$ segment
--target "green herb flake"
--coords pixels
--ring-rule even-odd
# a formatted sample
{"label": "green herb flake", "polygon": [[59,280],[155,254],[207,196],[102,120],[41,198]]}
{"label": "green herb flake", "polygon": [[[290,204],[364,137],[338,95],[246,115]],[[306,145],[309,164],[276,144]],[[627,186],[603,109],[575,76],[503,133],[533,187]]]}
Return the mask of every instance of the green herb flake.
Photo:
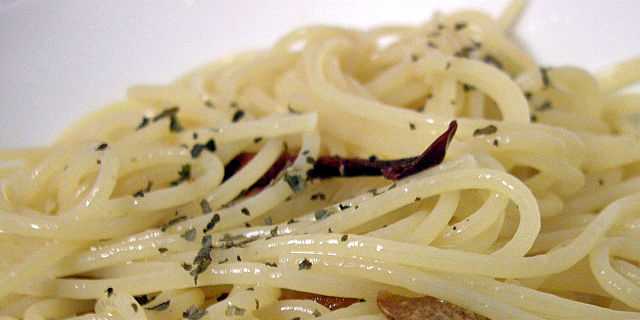
{"label": "green herb flake", "polygon": [[469,92],[476,89],[475,88],[475,87],[471,85],[467,84],[463,84],[463,91],[465,92]]}
{"label": "green herb flake", "polygon": [[246,309],[235,306],[230,304],[231,305],[228,305],[225,311],[225,316],[244,316]]}
{"label": "green herb flake", "polygon": [[550,101],[546,100],[541,105],[536,108],[536,111],[542,112],[545,111],[552,109],[553,107]]}
{"label": "green herb flake", "polygon": [[211,219],[207,224],[205,228],[203,229],[203,233],[205,233],[211,230],[215,227],[216,224],[220,222],[220,217],[217,213],[213,215]]}
{"label": "green herb flake", "polygon": [[244,117],[245,113],[243,110],[238,110],[233,114],[232,121],[234,123],[239,121]]}
{"label": "green herb flake", "polygon": [[319,192],[311,195],[310,200],[314,201],[317,200],[322,200],[322,201],[326,200],[326,195],[324,193],[320,192]]}
{"label": "green herb flake", "polygon": [[305,159],[308,164],[312,164],[312,166],[315,162],[315,159],[311,156],[307,156],[306,159]]}
{"label": "green herb flake", "polygon": [[170,116],[175,116],[179,111],[180,110],[179,107],[175,106],[163,110],[158,114],[153,117],[151,121],[156,122],[165,118],[172,117]]}
{"label": "green herb flake", "polygon": [[459,22],[454,25],[454,29],[455,31],[459,31],[465,29],[467,27],[467,23],[465,22]]}
{"label": "green herb flake", "polygon": [[176,186],[182,183],[191,179],[191,164],[183,164],[181,168],[178,173],[179,177],[175,180],[170,183],[172,186]]}
{"label": "green herb flake", "polygon": [[202,213],[203,214],[207,214],[212,212],[212,208],[211,208],[209,203],[206,199],[202,199],[200,202],[200,206]]}
{"label": "green herb flake", "polygon": [[183,312],[182,316],[184,319],[193,320],[198,320],[202,318],[207,314],[207,310],[205,309],[201,309],[195,305],[191,305],[187,310]]}
{"label": "green herb flake", "polygon": [[298,265],[298,269],[299,271],[303,270],[307,270],[311,269],[312,265],[312,264],[308,259],[304,258]]}
{"label": "green herb flake", "polygon": [[296,193],[300,192],[304,190],[304,180],[301,175],[300,173],[295,172],[291,172],[288,170],[284,175],[284,179],[287,184],[288,184],[292,191]]}
{"label": "green herb flake", "polygon": [[170,220],[164,225],[161,227],[161,231],[165,232],[168,228],[180,222],[187,220],[187,217],[185,216],[179,216]]}
{"label": "green herb flake", "polygon": [[145,307],[146,310],[155,311],[163,311],[169,308],[170,304],[170,300],[168,300],[152,307]]}
{"label": "green herb flake", "polygon": [[182,238],[188,241],[194,241],[197,233],[195,228],[192,227],[187,230],[182,234],[181,233],[181,238]]}
{"label": "green herb flake", "polygon": [[207,235],[202,238],[201,247],[198,252],[194,259],[193,264],[194,268],[191,268],[190,275],[194,277],[194,284],[197,285],[197,280],[199,275],[205,271],[212,262],[211,252],[213,249],[212,235]]}
{"label": "green herb flake", "polygon": [[139,130],[145,127],[150,123],[150,119],[148,117],[144,116],[143,116],[141,121],[136,128],[136,130]]}
{"label": "green herb flake", "polygon": [[475,129],[473,133],[474,138],[475,137],[477,136],[494,134],[497,132],[498,128],[494,125],[488,125],[488,126],[481,128]]}
{"label": "green herb flake", "polygon": [[174,115],[170,117],[170,123],[169,128],[170,132],[178,133],[179,132],[183,131],[183,129],[184,129],[179,120],[177,116]]}
{"label": "green herb flake", "polygon": [[321,209],[314,212],[314,214],[315,220],[318,221],[323,220],[329,217],[330,215],[329,211],[325,209]]}
{"label": "green herb flake", "polygon": [[550,68],[542,67],[538,70],[540,70],[541,77],[542,79],[543,85],[545,88],[549,87],[551,83],[548,72],[549,72]]}

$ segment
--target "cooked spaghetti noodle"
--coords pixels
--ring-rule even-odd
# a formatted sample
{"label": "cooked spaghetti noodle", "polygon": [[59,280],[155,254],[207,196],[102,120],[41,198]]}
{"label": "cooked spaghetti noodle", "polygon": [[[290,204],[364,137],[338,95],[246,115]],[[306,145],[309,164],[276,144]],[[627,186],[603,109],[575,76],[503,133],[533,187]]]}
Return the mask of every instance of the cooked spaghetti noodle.
{"label": "cooked spaghetti noodle", "polygon": [[[637,59],[594,75],[574,67],[541,67],[509,38],[509,29],[523,7],[518,0],[497,19],[473,10],[436,15],[420,26],[384,26],[365,31],[317,25],[290,32],[269,49],[244,53],[201,67],[169,85],[141,85],[130,88],[127,99],[109,106],[67,129],[53,146],[1,151],[0,249],[0,319],[386,319],[375,301],[381,291],[409,297],[430,296],[491,319],[640,319],[640,147],[640,96],[619,90],[640,79]],[[445,130],[456,119],[458,130],[442,163],[394,182],[376,175],[312,179],[307,175],[319,158],[387,160],[417,156]],[[311,296],[338,297],[330,306]]]}

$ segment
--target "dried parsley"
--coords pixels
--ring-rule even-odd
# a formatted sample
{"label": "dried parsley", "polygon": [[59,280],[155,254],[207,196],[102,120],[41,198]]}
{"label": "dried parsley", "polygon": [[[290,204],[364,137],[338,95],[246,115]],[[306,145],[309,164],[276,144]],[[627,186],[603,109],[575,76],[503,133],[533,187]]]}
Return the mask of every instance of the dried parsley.
{"label": "dried parsley", "polygon": [[220,218],[219,213],[218,215],[217,213],[213,215],[211,219],[207,224],[205,228],[203,229],[203,233],[205,233],[213,229],[218,222],[219,224]]}
{"label": "dried parsley", "polygon": [[177,117],[177,113],[179,112],[179,107],[175,106],[175,107],[168,108],[163,110],[158,114],[152,118],[152,121],[155,122],[159,121],[165,118],[169,118],[170,122],[169,127],[170,132],[182,132],[183,128],[179,121]]}
{"label": "dried parsley", "polygon": [[149,297],[145,294],[142,295],[134,296],[133,297],[139,305],[143,306],[150,302],[153,299],[149,299]]}
{"label": "dried parsley", "polygon": [[265,265],[271,267],[278,267],[277,263],[273,262],[265,262]]}
{"label": "dried parsley", "polygon": [[290,104],[288,105],[287,106],[288,112],[292,114],[301,114],[301,112],[297,110],[295,110]]}
{"label": "dried parsley", "polygon": [[111,297],[113,295],[114,291],[115,290],[111,287],[107,288],[105,292],[107,296],[107,297]]}
{"label": "dried parsley", "polygon": [[310,200],[314,201],[315,200],[326,200],[326,195],[324,193],[320,192],[319,192],[311,195]]}
{"label": "dried parsley", "polygon": [[524,94],[525,98],[528,100],[532,97],[532,93],[529,91],[525,91]]}
{"label": "dried parsley", "polygon": [[465,29],[467,27],[467,23],[465,22],[459,22],[454,25],[454,29],[455,31],[459,31]]}
{"label": "dried parsley", "polygon": [[244,207],[241,210],[241,212],[243,215],[250,216],[250,212],[248,208]]}
{"label": "dried parsley", "polygon": [[347,241],[348,239],[348,235],[344,234],[346,235],[341,236],[340,240],[343,242]]}
{"label": "dried parsley", "polygon": [[106,143],[102,143],[96,147],[96,151],[102,151],[108,148],[108,144]]}
{"label": "dried parsley", "polygon": [[197,286],[197,280],[199,275],[205,271],[212,262],[211,252],[213,248],[212,237],[211,235],[207,235],[202,238],[201,247],[198,252],[194,259],[193,264],[194,268],[191,268],[190,275],[194,277],[194,282]]}
{"label": "dried parsley", "polygon": [[139,130],[145,127],[149,124],[150,120],[148,117],[144,116],[143,117],[140,123],[136,128],[136,130]]}
{"label": "dried parsley", "polygon": [[330,216],[330,214],[328,210],[324,209],[321,209],[314,212],[314,214],[315,220],[318,221],[323,220]]}
{"label": "dried parsley", "polygon": [[303,191],[304,187],[304,180],[301,174],[297,172],[291,172],[288,170],[284,175],[284,179],[286,183],[287,183],[293,192],[297,193]]}
{"label": "dried parsley", "polygon": [[234,123],[239,121],[244,117],[245,113],[243,110],[238,110],[233,114],[232,121]]}
{"label": "dried parsley", "polygon": [[278,236],[278,226],[275,226],[274,228],[270,230],[270,238],[272,238]]}
{"label": "dried parsley", "polygon": [[163,311],[169,308],[170,304],[170,300],[168,300],[166,301],[161,303],[155,306],[151,307],[145,307],[146,310],[155,311]]}
{"label": "dried parsley", "polygon": [[473,133],[473,136],[487,135],[494,134],[496,133],[498,129],[497,128],[495,125],[488,125],[488,126],[481,128],[475,129]]}
{"label": "dried parsley", "polygon": [[228,316],[243,316],[245,313],[246,311],[247,310],[233,305],[228,305],[225,311],[225,315]]}
{"label": "dried parsley", "polygon": [[181,168],[179,172],[178,171],[179,178],[175,180],[170,183],[172,186],[176,186],[184,182],[184,181],[188,181],[191,177],[191,164],[183,164]]}
{"label": "dried parsley", "polygon": [[198,143],[194,144],[190,152],[192,158],[197,158],[202,152],[205,148],[204,144],[203,144]]}
{"label": "dried parsley", "polygon": [[163,110],[158,114],[153,117],[151,121],[156,122],[165,118],[171,117],[177,115],[177,114],[179,111],[179,107],[175,106]]}
{"label": "dried parsley", "polygon": [[503,69],[503,65],[497,58],[492,55],[489,54],[484,56],[483,61],[488,64],[492,65],[499,69]]}
{"label": "dried parsley", "polygon": [[134,312],[137,313],[138,311],[138,305],[135,303],[131,303],[131,306]]}
{"label": "dried parsley", "polygon": [[548,72],[550,69],[551,68],[540,67],[540,71],[543,84],[544,87],[546,88],[550,86],[550,79],[548,73]]}
{"label": "dried parsley", "polygon": [[307,270],[311,269],[312,265],[312,264],[308,259],[304,258],[298,265],[298,270]]}
{"label": "dried parsley", "polygon": [[454,53],[454,56],[462,58],[469,58],[472,52],[476,50],[476,48],[474,47],[469,46],[465,46],[463,47]]}
{"label": "dried parsley", "polygon": [[197,143],[193,146],[190,153],[191,153],[192,158],[196,158],[205,150],[212,152],[215,152],[217,148],[216,145],[215,141],[213,139],[209,139],[206,143],[203,144]]}
{"label": "dried parsley", "polygon": [[198,320],[202,318],[207,314],[207,310],[205,309],[201,309],[195,305],[191,305],[187,310],[182,313],[182,317],[189,320]]}
{"label": "dried parsley", "polygon": [[188,241],[194,241],[197,233],[195,229],[195,228],[192,227],[187,230],[182,234],[181,235],[182,238]]}
{"label": "dried parsley", "polygon": [[180,222],[187,220],[187,217],[185,216],[179,216],[170,220],[165,224],[161,227],[161,231],[165,231],[170,227]]}
{"label": "dried parsley", "polygon": [[212,212],[212,208],[211,208],[209,203],[206,199],[202,199],[200,202],[200,207],[203,214],[207,214]]}
{"label": "dried parsley", "polygon": [[164,253],[168,251],[168,249],[164,247],[160,247],[159,249],[158,247],[158,251],[161,253]]}
{"label": "dried parsley", "polygon": [[464,85],[463,83],[463,90],[464,92],[468,92],[476,89],[475,88],[475,87],[471,85],[465,83]]}
{"label": "dried parsley", "polygon": [[413,123],[409,123],[409,126],[410,130],[415,130],[416,128],[415,124]]}
{"label": "dried parsley", "polygon": [[541,105],[536,108],[536,111],[541,111],[539,112],[545,111],[551,109],[553,107],[550,101],[546,100],[541,104]]}

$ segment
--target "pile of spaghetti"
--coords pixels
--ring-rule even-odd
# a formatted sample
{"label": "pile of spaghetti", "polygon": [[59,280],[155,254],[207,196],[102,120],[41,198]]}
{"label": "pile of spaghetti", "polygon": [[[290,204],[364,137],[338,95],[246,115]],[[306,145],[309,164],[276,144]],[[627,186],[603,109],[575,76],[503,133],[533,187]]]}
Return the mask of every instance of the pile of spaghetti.
{"label": "pile of spaghetti", "polygon": [[0,244],[0,319],[438,319],[445,314],[455,319],[640,319],[640,95],[619,91],[640,78],[640,60],[631,60],[594,75],[572,66],[541,67],[509,38],[509,29],[523,5],[517,1],[497,19],[472,10],[437,15],[420,26],[385,26],[364,31],[326,26],[312,26],[291,32],[269,49],[244,53],[202,67],[169,85],[143,85],[130,88],[126,100],[111,105],[70,127],[55,144],[47,147],[1,151]]}

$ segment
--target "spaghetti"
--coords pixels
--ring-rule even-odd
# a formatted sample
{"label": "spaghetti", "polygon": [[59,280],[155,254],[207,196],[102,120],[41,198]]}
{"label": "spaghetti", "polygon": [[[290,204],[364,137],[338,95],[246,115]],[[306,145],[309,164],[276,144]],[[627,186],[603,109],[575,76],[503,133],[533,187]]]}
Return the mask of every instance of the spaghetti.
{"label": "spaghetti", "polygon": [[[384,26],[365,31],[317,25],[293,31],[267,50],[243,53],[199,68],[171,84],[132,86],[126,100],[111,105],[73,125],[50,147],[1,151],[0,250],[0,319],[384,319],[398,309],[393,301],[407,301],[421,317],[433,310],[453,310],[470,317],[497,319],[640,319],[640,148],[640,95],[619,91],[640,78],[637,59],[594,75],[574,67],[540,67],[507,36],[523,5],[517,0],[497,19],[473,10],[436,15],[420,26]],[[423,153],[456,120],[457,131],[444,158],[427,165]]]}

